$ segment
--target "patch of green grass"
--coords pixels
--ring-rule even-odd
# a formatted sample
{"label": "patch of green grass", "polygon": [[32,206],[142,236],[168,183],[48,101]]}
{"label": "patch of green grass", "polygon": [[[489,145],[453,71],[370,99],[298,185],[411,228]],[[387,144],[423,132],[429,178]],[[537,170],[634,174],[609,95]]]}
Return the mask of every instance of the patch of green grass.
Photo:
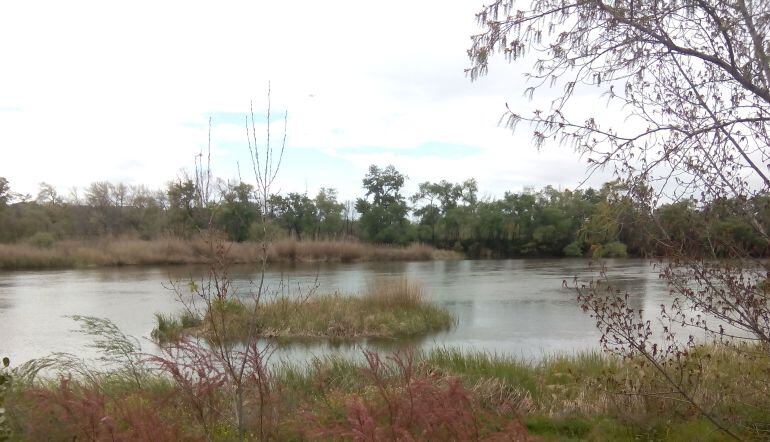
{"label": "patch of green grass", "polygon": [[501,380],[507,384],[524,390],[537,397],[540,390],[535,372],[531,366],[523,362],[482,352],[464,352],[458,349],[443,348],[433,350],[424,356],[424,362],[444,372],[462,377],[472,382],[477,382],[482,379],[495,378]]}
{"label": "patch of green grass", "polygon": [[586,436],[590,433],[593,427],[592,423],[586,419],[578,417],[552,418],[541,416],[527,416],[524,421],[527,428],[533,435],[550,436],[555,436],[562,440],[584,440]]}
{"label": "patch of green grass", "polygon": [[203,320],[197,316],[193,312],[185,311],[177,316],[158,313],[155,314],[156,322],[156,326],[151,333],[151,337],[160,343],[171,342],[179,339],[185,332],[201,325]]}

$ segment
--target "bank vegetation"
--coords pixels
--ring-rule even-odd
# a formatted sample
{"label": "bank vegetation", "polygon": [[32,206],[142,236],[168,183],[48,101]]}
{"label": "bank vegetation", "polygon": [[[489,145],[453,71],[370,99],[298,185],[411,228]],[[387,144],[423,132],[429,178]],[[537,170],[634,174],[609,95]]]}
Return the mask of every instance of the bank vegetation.
{"label": "bank vegetation", "polygon": [[[306,364],[279,363],[270,371],[270,397],[260,401],[255,385],[247,383],[247,440],[256,440],[259,433],[271,440],[413,439],[424,440],[608,440],[717,441],[729,439],[670,390],[661,373],[639,360],[624,359],[601,353],[584,353],[571,356],[549,356],[536,363],[481,353],[439,348],[428,352],[404,351],[386,356],[366,351],[358,360],[329,355]],[[219,382],[217,369],[200,360],[189,367],[199,373],[186,384],[175,383],[149,358],[144,357],[139,376],[126,369],[97,372],[61,355],[13,369],[6,369],[4,432],[15,440],[208,440],[221,441],[240,440],[229,412],[228,394]],[[686,357],[692,394],[712,411],[730,417],[729,428],[740,438],[765,441],[770,431],[770,406],[768,386],[761,381],[770,363],[764,351],[750,346],[709,346],[699,347]],[[63,376],[42,376],[36,371],[44,366],[49,370],[64,369]],[[757,356],[749,361],[734,352],[749,352]]]}
{"label": "bank vegetation", "polygon": [[[163,237],[152,240],[109,238],[86,240],[71,240],[53,241],[48,244],[28,243],[0,244],[0,269],[76,268],[102,266],[147,265],[209,264],[210,246],[204,239]],[[456,259],[463,256],[455,252],[439,250],[427,245],[417,243],[405,246],[365,243],[353,240],[345,241],[324,240],[314,241],[299,241],[289,238],[272,242],[267,252],[267,260],[271,263],[330,262],[391,261],[422,261],[436,259]],[[262,252],[258,243],[251,242],[229,243],[228,258],[232,264],[256,263],[260,261]]]}

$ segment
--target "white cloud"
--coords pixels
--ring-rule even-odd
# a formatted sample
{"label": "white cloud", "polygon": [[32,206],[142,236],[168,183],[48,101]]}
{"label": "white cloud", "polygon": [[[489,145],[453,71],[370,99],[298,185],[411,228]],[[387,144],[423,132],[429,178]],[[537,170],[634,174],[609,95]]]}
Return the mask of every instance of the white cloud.
{"label": "white cloud", "polygon": [[[339,161],[346,174],[331,173],[332,164],[319,164],[316,169],[286,167],[285,171],[302,170],[307,176],[281,176],[283,190],[314,190],[323,185],[339,187],[342,195],[354,196],[369,162],[394,163],[416,183],[422,180],[479,178],[482,191],[499,194],[511,186],[557,184],[574,186],[585,169],[567,149],[535,152],[525,130],[515,135],[496,126],[506,101],[532,107],[521,98],[523,66],[497,62],[488,76],[472,84],[464,75],[469,35],[476,31],[473,14],[482,2],[430,1],[356,2],[235,2],[47,2],[5,3],[0,23],[0,61],[0,176],[7,176],[15,189],[33,194],[39,181],[51,182],[62,189],[104,179],[121,180],[159,186],[192,162],[193,155],[207,143],[206,116],[224,112],[244,112],[252,98],[257,112],[264,110],[267,81],[272,81],[274,110],[289,109],[289,149],[315,149]],[[233,177],[236,161],[247,158],[244,129],[237,124],[215,122],[213,137],[215,168]],[[465,159],[416,157],[405,151],[429,142],[477,147],[480,152]],[[351,154],[349,150],[364,147],[390,148],[387,154]],[[240,143],[245,151],[236,154],[230,146]]]}

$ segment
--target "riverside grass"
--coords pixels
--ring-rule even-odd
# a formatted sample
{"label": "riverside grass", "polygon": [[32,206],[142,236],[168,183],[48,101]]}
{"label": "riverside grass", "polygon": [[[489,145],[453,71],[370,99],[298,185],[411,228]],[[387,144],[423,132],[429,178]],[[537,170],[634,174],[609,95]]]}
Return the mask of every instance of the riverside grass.
{"label": "riverside grass", "polygon": [[[187,239],[169,237],[152,240],[116,238],[105,238],[94,240],[64,240],[45,245],[23,243],[11,244],[0,244],[0,269],[31,269],[147,265],[206,264],[210,262],[211,250],[205,240],[199,238]],[[455,259],[461,256],[453,252],[438,250],[423,244],[413,244],[405,247],[336,240],[302,241],[291,239],[281,239],[270,244],[267,255],[268,263],[313,262],[405,261],[422,261],[436,259]],[[232,264],[261,262],[260,244],[251,242],[231,243],[228,252],[228,258]]]}
{"label": "riverside grass", "polygon": [[204,318],[197,317],[188,311],[172,316],[157,314],[152,337],[161,343],[174,341],[185,335],[192,334],[211,337],[206,327],[213,313],[218,324],[224,321],[225,339],[237,339],[247,336],[252,327],[258,329],[261,336],[285,339],[306,338],[352,339],[357,338],[403,338],[417,336],[448,329],[455,324],[455,319],[447,310],[426,301],[422,286],[403,278],[392,280],[379,280],[370,284],[361,296],[345,296],[338,294],[315,295],[305,299],[281,297],[261,303],[255,317],[253,304],[236,300],[221,301],[215,300]]}
{"label": "riverside grass", "polygon": [[[538,362],[530,362],[486,353],[440,348],[413,354],[410,377],[439,385],[455,378],[468,390],[472,412],[486,415],[478,431],[481,436],[506,428],[507,422],[521,420],[530,438],[517,440],[571,441],[640,440],[681,441],[685,440],[716,441],[728,440],[726,436],[676,397],[620,394],[614,379],[624,379],[630,385],[662,380],[653,369],[642,369],[633,361],[595,352],[550,356]],[[364,361],[330,355],[305,363],[280,362],[271,369],[270,387],[277,393],[270,407],[274,414],[272,436],[274,440],[297,440],[320,439],[317,426],[347,425],[351,405],[357,400],[375,397],[383,385],[394,395],[403,390],[403,375],[389,359],[380,385],[376,386]],[[714,412],[731,418],[731,427],[745,440],[766,440],[770,417],[761,411],[770,409],[767,383],[757,381],[765,378],[770,362],[765,351],[749,346],[739,348],[717,344],[698,348],[687,357],[704,372],[692,389],[698,400]],[[165,378],[148,373],[140,384],[114,376],[69,379],[65,405],[73,407],[81,403],[81,396],[90,405],[89,389],[101,392],[105,410],[123,410],[127,404],[149,407],[148,414],[163,417],[163,424],[179,430],[174,437],[190,440],[205,440],[202,429],[195,419],[195,407]],[[33,383],[16,382],[5,404],[14,434],[19,440],[79,440],[84,428],[112,425],[125,430],[128,424],[141,425],[141,421],[119,422],[103,419],[91,422],[66,420],[80,417],[53,410],[49,413],[40,413],[62,389],[62,383],[51,380],[38,380]],[[238,440],[226,415],[220,415],[212,427],[210,440],[223,441]],[[226,408],[226,391],[215,390],[209,400]],[[758,351],[759,356],[748,363],[735,355],[747,351]],[[714,377],[730,377],[730,382],[714,382]]]}

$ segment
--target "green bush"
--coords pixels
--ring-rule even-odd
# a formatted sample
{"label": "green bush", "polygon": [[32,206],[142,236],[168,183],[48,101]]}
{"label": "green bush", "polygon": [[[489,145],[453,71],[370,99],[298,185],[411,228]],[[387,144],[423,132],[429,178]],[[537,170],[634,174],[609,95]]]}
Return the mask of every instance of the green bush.
{"label": "green bush", "polygon": [[603,245],[595,246],[593,249],[592,258],[624,258],[628,256],[627,250],[627,246],[621,242],[615,241]]}
{"label": "green bush", "polygon": [[583,251],[581,242],[577,241],[573,241],[564,248],[563,252],[566,257],[583,257]]}
{"label": "green bush", "polygon": [[53,246],[56,241],[54,235],[49,232],[37,232],[25,240],[30,244],[36,247],[45,248],[49,248]]}
{"label": "green bush", "polygon": [[[259,222],[254,222],[249,226],[248,237],[248,241],[259,242],[265,240],[274,240],[289,237],[288,232],[276,223],[270,220],[268,220],[265,227]],[[267,237],[264,237],[266,233]]]}

